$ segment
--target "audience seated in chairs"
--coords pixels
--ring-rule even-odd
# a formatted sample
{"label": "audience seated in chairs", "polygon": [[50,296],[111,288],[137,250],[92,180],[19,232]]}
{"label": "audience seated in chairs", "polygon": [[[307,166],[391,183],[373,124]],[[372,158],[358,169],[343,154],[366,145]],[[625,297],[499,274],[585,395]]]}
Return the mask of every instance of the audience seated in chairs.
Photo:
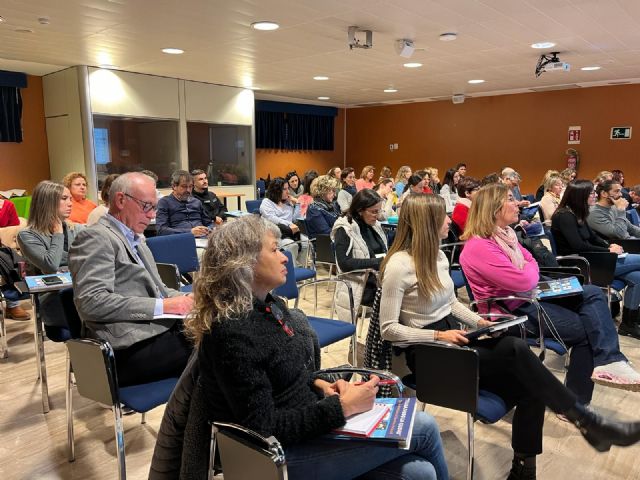
{"label": "audience seated in chairs", "polygon": [[342,170],[341,167],[335,166],[337,167],[332,167],[327,173],[327,175],[334,178],[339,181],[341,180],[341,174]]}
{"label": "audience seated in chairs", "polygon": [[101,197],[102,203],[93,210],[91,212],[88,217],[87,221],[87,225],[91,225],[95,224],[98,220],[108,212],[109,196],[109,191],[113,182],[120,174],[109,174],[104,180],[100,195]]}
{"label": "audience seated in chairs", "polygon": [[[373,190],[365,189],[355,195],[348,211],[335,222],[331,233],[331,237],[335,244],[336,258],[339,272],[343,273],[356,270],[369,269],[378,270],[383,258],[387,251],[387,241],[386,236],[377,218],[382,207],[382,200]],[[355,312],[362,305],[371,307],[375,295],[376,287],[376,278],[373,274],[366,275],[361,272],[342,276],[351,286],[353,292]],[[346,287],[339,285],[336,289],[336,307],[339,320],[349,321],[351,315]]]}
{"label": "audience seated in chairs", "polygon": [[424,193],[424,187],[426,183],[425,179],[417,174],[413,174],[408,180],[404,187],[404,190],[398,201],[396,209],[398,216],[401,209],[403,200],[411,195]]}
{"label": "audience seated in chairs", "polygon": [[271,296],[269,292],[286,281],[286,258],[278,249],[279,230],[272,224],[254,216],[247,216],[223,226],[212,233],[202,264],[201,275],[204,280],[196,284],[196,301],[194,313],[186,322],[187,331],[195,341],[199,354],[200,381],[197,388],[203,389],[208,420],[237,423],[266,437],[274,436],[283,444],[289,479],[320,478],[354,478],[364,475],[401,475],[409,479],[449,478],[437,425],[428,414],[420,412],[416,415],[412,442],[409,450],[334,440],[320,437],[345,423],[345,417],[371,409],[378,387],[379,378],[374,375],[361,386],[341,381],[330,383],[312,375],[320,366],[320,350],[317,339],[304,314],[298,310],[289,310],[284,302]]}
{"label": "audience seated in chairs", "polygon": [[90,200],[86,198],[87,194],[87,178],[82,172],[71,172],[64,177],[62,182],[66,188],[68,188],[71,194],[72,206],[71,214],[68,219],[71,222],[83,224],[86,224],[90,213],[97,205]]}
{"label": "audience seated in chairs", "polygon": [[217,224],[221,224],[226,218],[227,209],[222,201],[221,202],[214,192],[208,191],[208,180],[206,172],[200,169],[196,169],[191,172],[194,188],[191,194],[201,202],[206,214]]}
{"label": "audience seated in chairs", "polygon": [[[439,249],[440,240],[446,238],[451,221],[446,215],[444,202],[440,197],[432,195],[410,196],[404,204],[400,215],[396,239],[381,267],[382,294],[380,316],[380,328],[383,339],[404,347],[408,367],[412,372],[416,372],[414,344],[424,342],[440,341],[464,346],[470,343],[456,324],[459,320],[474,328],[492,324],[474,313],[456,299],[446,256]],[[555,412],[564,415],[577,426],[588,441],[597,449],[607,448],[619,440],[624,444],[629,445],[640,439],[640,424],[617,424],[604,419],[580,405],[575,395],[550,373],[521,338],[502,336],[478,341],[469,346],[478,352],[480,361],[480,387],[501,397],[509,407],[516,407],[512,431],[513,465],[509,476],[510,480],[535,478],[535,457],[542,453],[542,432],[546,405]],[[618,438],[620,432],[629,433]]]}
{"label": "audience seated in chairs", "polygon": [[214,226],[214,222],[207,214],[200,200],[192,196],[193,182],[191,174],[184,170],[177,170],[171,175],[172,194],[161,198],[157,204],[157,212],[156,223],[158,235],[166,235],[191,232],[195,237],[205,237]]}
{"label": "audience seated in chairs", "polygon": [[[35,269],[35,274],[53,274],[68,268],[68,252],[76,237],[85,227],[79,224],[67,223],[72,209],[71,195],[68,188],[61,184],[49,181],[42,181],[35,187],[32,196],[28,226],[18,234],[18,241],[23,256]],[[39,294],[40,309],[45,326],[65,327],[66,323],[59,296],[56,292]]]}
{"label": "audience seated in chairs", "polygon": [[382,178],[375,189],[376,193],[382,198],[383,204],[378,217],[378,221],[385,221],[396,214],[394,209],[397,201],[395,194],[393,180],[390,178]]}
{"label": "audience seated in chairs", "polygon": [[445,200],[446,210],[447,214],[451,214],[458,199],[458,184],[461,176],[455,168],[450,168],[445,174],[442,185],[440,189],[440,196]]}
{"label": "audience seated in chairs", "polygon": [[[590,226],[590,207],[598,208],[595,204],[596,194],[592,183],[587,180],[574,180],[567,188],[558,209],[552,218],[552,231],[555,241],[558,255],[580,254],[582,252],[611,252],[619,255],[623,253],[623,248],[614,243],[610,243],[594,233]],[[624,297],[624,306],[621,324],[618,333],[640,338],[640,255],[632,254],[618,257],[614,275],[616,279],[622,280],[627,286]],[[596,188],[600,191],[604,201],[609,194],[604,191],[610,186],[615,185],[603,180]],[[601,215],[599,208],[595,215]]]}
{"label": "audience seated in chairs", "polygon": [[369,165],[364,167],[361,173],[360,178],[356,180],[355,184],[356,188],[356,192],[366,188],[373,189],[375,185],[374,179],[375,175],[375,166]]}
{"label": "audience seated in chairs", "polygon": [[559,206],[561,199],[561,194],[563,193],[565,186],[562,178],[558,175],[550,175],[546,180],[544,184],[544,193],[540,201],[540,214],[545,226],[551,226],[551,218]]}
{"label": "audience seated in chairs", "polygon": [[0,228],[3,228],[11,226],[18,226],[20,223],[15,206],[12,202],[0,196]]}
{"label": "audience seated in chairs", "polygon": [[292,252],[293,257],[298,265],[305,265],[308,247],[308,238],[300,233],[300,229],[295,222],[300,216],[300,209],[297,203],[291,201],[288,184],[283,177],[277,177],[271,180],[267,189],[266,195],[260,206],[260,213],[262,217],[276,225],[281,230],[281,246]]}
{"label": "audience seated in chairs", "polygon": [[285,179],[289,186],[289,192],[290,198],[297,200],[297,199],[304,191],[304,186],[299,177],[296,171],[291,171],[286,175]]}
{"label": "audience seated in chairs", "polygon": [[556,170],[550,169],[546,171],[541,184],[536,191],[534,198],[535,201],[538,202],[541,200],[547,190],[546,186],[548,181],[551,176],[556,176],[560,177],[560,172]]}
{"label": "audience seated in chairs", "polygon": [[587,222],[590,227],[606,239],[621,239],[640,238],[640,228],[632,224],[627,218],[626,213],[629,203],[622,195],[622,185],[613,180],[603,182],[596,187],[597,201],[590,209]]}
{"label": "audience seated in chairs", "polygon": [[480,182],[475,178],[467,176],[462,178],[459,183],[457,188],[459,197],[454,207],[452,215],[452,220],[457,226],[460,232],[463,232],[466,225],[469,210],[472,202],[480,187]]}
{"label": "audience seated in chairs", "polygon": [[341,179],[342,187],[337,196],[337,203],[339,204],[342,214],[348,210],[354,196],[357,192],[355,185],[356,179],[354,169],[350,167],[344,168],[341,173]]}
{"label": "audience seated in chairs", "polygon": [[311,192],[311,187],[313,182],[319,175],[314,171],[310,172],[312,173],[308,173],[304,176],[303,185],[303,193],[297,197],[296,201],[299,206],[300,210],[300,216],[304,218],[306,215],[309,205],[313,202],[313,198]]}
{"label": "audience seated in chairs", "polygon": [[[579,403],[588,404],[591,399],[595,382],[612,387],[634,390],[640,390],[640,374],[631,367],[620,350],[617,333],[604,295],[597,286],[583,285],[583,294],[539,303],[546,319],[538,319],[538,311],[535,304],[516,301],[507,301],[504,306],[518,315],[526,315],[530,318],[525,324],[527,332],[533,336],[538,336],[541,321],[547,337],[553,336],[571,349],[571,360],[567,375],[567,386],[577,396]],[[518,203],[507,186],[501,183],[482,187],[471,207],[463,239],[466,243],[459,259],[476,300],[505,296],[534,289],[539,281],[539,268],[532,255],[519,244],[513,229],[509,226],[518,220]]]}
{"label": "audience seated in chairs", "polygon": [[405,190],[405,187],[409,179],[413,174],[411,167],[407,166],[401,166],[398,170],[395,179],[395,189],[398,199],[401,197]]}
{"label": "audience seated in chairs", "polygon": [[340,215],[340,208],[335,200],[336,192],[339,188],[339,182],[334,178],[327,175],[321,175],[311,184],[311,192],[314,199],[313,203],[309,207],[305,219],[306,220],[307,234],[310,238],[315,238],[317,234],[329,235],[336,220]]}
{"label": "audience seated in chairs", "polygon": [[179,376],[186,364],[192,348],[191,343],[183,336],[182,322],[174,318],[160,318],[162,314],[184,315],[191,311],[192,297],[163,286],[152,255],[140,236],[154,217],[157,200],[153,178],[141,173],[126,173],[118,177],[111,186],[109,212],[94,225],[79,232],[69,252],[69,268],[72,274],[75,303],[87,336],[108,341],[114,349],[119,386],[127,386]]}

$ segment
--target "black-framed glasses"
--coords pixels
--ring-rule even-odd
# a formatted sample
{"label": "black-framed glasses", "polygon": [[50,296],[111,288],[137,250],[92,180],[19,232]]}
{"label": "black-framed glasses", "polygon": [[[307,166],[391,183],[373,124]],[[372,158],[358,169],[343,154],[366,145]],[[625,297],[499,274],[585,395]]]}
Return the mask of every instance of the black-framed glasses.
{"label": "black-framed glasses", "polygon": [[144,213],[147,213],[152,210],[154,211],[157,210],[157,206],[150,202],[146,202],[139,199],[127,193],[124,193],[124,195],[133,200],[139,205]]}

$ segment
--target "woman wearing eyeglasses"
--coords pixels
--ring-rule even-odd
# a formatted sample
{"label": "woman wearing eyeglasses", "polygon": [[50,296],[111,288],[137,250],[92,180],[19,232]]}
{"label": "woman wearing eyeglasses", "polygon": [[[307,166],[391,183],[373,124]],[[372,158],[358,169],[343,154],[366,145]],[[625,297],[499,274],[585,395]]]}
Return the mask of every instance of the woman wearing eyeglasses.
{"label": "woman wearing eyeglasses", "polygon": [[374,375],[363,385],[350,384],[340,380],[332,384],[313,375],[320,367],[320,350],[316,334],[300,309],[289,310],[285,303],[268,292],[285,283],[287,258],[278,250],[279,229],[256,216],[248,216],[223,225],[212,233],[201,264],[199,280],[195,288],[195,308],[186,321],[186,330],[195,342],[198,353],[200,376],[197,387],[205,400],[206,415],[210,421],[231,422],[251,429],[266,437],[275,436],[284,448],[289,480],[307,479],[402,478],[409,480],[443,480],[449,478],[437,424],[432,417],[422,411],[416,414],[410,450],[330,439],[322,436],[343,425],[347,416],[372,409],[380,378]]}
{"label": "woman wearing eyeglasses", "polygon": [[555,213],[551,218],[552,224],[551,228],[555,241],[558,255],[580,254],[582,252],[611,252],[619,255],[614,274],[616,279],[622,280],[627,286],[624,296],[624,304],[622,322],[619,328],[619,333],[640,339],[640,255],[632,254],[624,254],[622,247],[614,243],[610,243],[597,235],[590,227],[587,221],[590,207],[596,204],[596,192],[591,181],[587,180],[576,180],[569,184]]}
{"label": "woman wearing eyeglasses", "polygon": [[[474,328],[492,324],[477,315],[457,300],[447,258],[439,248],[441,240],[447,237],[451,220],[446,216],[444,199],[435,195],[417,195],[406,198],[401,211],[395,240],[381,267],[380,331],[383,338],[404,348],[407,364],[412,372],[416,371],[414,345],[439,341],[472,348],[478,353],[480,363],[479,374],[480,388],[500,396],[509,407],[515,406],[512,433],[514,460],[508,480],[535,479],[536,456],[542,453],[542,434],[545,406],[564,415],[581,428],[581,432],[594,447],[601,450],[605,445],[634,443],[640,439],[640,422],[633,424],[620,424],[612,423],[587,410],[577,401],[577,397],[550,373],[521,338],[505,336],[480,340],[471,345],[458,326],[458,321]],[[433,388],[439,388],[434,381]]]}
{"label": "woman wearing eyeglasses", "polygon": [[[334,224],[331,233],[331,238],[335,244],[335,251],[338,268],[340,273],[366,269],[378,270],[383,258],[387,251],[387,239],[378,219],[384,201],[377,193],[370,189],[365,189],[355,194],[349,208]],[[356,313],[360,305],[372,306],[377,284],[375,276],[371,274],[365,276],[360,272],[342,277],[350,284],[353,292],[354,310]],[[336,309],[340,320],[351,321],[352,311],[350,307],[347,288],[339,284],[336,288]]]}

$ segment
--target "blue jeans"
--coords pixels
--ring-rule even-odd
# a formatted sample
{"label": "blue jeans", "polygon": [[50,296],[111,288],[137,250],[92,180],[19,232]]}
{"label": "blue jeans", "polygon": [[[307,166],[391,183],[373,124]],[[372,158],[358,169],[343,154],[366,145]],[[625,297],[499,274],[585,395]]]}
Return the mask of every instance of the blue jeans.
{"label": "blue jeans", "polygon": [[288,476],[290,480],[302,479],[307,480],[326,480],[337,479],[344,480],[357,478],[370,480],[383,479],[424,480],[445,480],[449,478],[441,440],[437,423],[431,415],[417,411],[410,448],[406,450],[388,446],[382,446],[369,442],[355,442],[324,438],[320,438],[285,448],[285,457],[287,462]]}
{"label": "blue jeans", "polygon": [[628,254],[626,257],[618,259],[615,271],[615,277],[623,281],[627,286],[624,296],[624,306],[629,309],[636,310],[640,307],[640,255],[636,254]]}
{"label": "blue jeans", "polygon": [[19,306],[19,300],[30,298],[28,293],[22,294],[12,287],[8,286],[2,286],[2,294],[4,295],[6,302],[8,308],[14,308]]}
{"label": "blue jeans", "polygon": [[[569,368],[567,374],[567,387],[574,393],[582,404],[590,402],[594,386],[590,378],[595,367],[627,359],[620,351],[617,332],[609,310],[605,296],[600,288],[592,285],[583,285],[583,296],[573,296],[552,301],[542,301],[540,304],[551,320],[561,339],[571,350]],[[527,328],[538,334],[537,311],[533,305],[527,303],[516,310],[528,316]],[[545,337],[552,337],[548,327],[544,325]]]}

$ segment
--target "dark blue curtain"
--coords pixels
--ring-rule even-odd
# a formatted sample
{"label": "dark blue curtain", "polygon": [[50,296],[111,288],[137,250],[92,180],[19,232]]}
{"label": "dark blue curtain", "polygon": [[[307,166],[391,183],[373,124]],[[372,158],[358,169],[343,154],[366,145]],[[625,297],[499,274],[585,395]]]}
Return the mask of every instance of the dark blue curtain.
{"label": "dark blue curtain", "polygon": [[20,89],[15,87],[8,87],[0,86],[0,142],[14,142],[18,143],[22,142],[22,129],[21,125],[22,109],[22,101]]}

